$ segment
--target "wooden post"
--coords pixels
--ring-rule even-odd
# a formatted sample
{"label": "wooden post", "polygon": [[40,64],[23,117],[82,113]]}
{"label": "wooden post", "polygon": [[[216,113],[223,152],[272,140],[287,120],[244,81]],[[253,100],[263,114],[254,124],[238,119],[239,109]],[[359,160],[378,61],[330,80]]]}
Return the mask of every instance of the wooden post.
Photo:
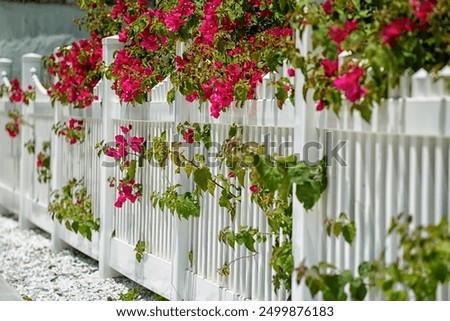
{"label": "wooden post", "polygon": [[[321,244],[322,215],[317,210],[317,205],[312,209],[307,212],[294,195],[293,204],[293,246],[294,266],[297,267],[304,261],[307,266],[318,263],[319,259],[319,252]],[[301,155],[300,160],[311,160],[317,157],[311,149],[308,151],[308,155],[303,155],[303,150],[306,143],[311,142],[318,142],[318,137],[316,127],[316,111],[310,99],[304,100],[301,94],[303,89],[304,78],[299,69],[296,69],[295,88],[297,94],[295,98],[295,108],[294,153]],[[294,272],[292,283],[292,300],[306,300],[311,299],[310,293],[304,283],[297,285],[296,278],[296,273]],[[310,44],[311,32],[311,28],[306,28],[305,32],[301,36],[297,30],[296,39],[297,46],[304,56],[311,48]],[[294,189],[293,195],[296,194]]]}
{"label": "wooden post", "polygon": [[[111,241],[111,237],[113,230],[113,218],[114,212],[115,190],[110,188],[107,183],[107,178],[114,175],[114,168],[111,164],[111,158],[104,156],[104,160],[101,164],[100,175],[101,192],[100,199],[100,230],[99,243],[99,271],[100,277],[105,278],[112,277],[118,273],[110,267]],[[102,82],[101,100],[102,102],[102,128],[103,138],[105,143],[114,141],[114,125],[113,121],[114,115],[114,105],[112,100],[114,94],[111,88],[111,82],[104,76]],[[106,66],[110,65],[113,61],[113,56],[115,51],[123,47],[123,44],[118,41],[118,36],[113,36],[102,39],[103,49],[103,59]]]}
{"label": "wooden post", "polygon": [[[20,162],[19,167],[20,175],[20,194],[19,217],[19,225],[21,229],[31,228],[32,224],[29,219],[32,209],[32,204],[26,196],[26,178],[29,174],[28,164],[26,164],[24,155],[27,151],[23,144],[33,137],[33,128],[27,125],[21,126],[20,143]],[[23,90],[27,90],[29,86],[33,86],[32,75],[34,73],[40,76],[41,70],[41,62],[42,56],[38,54],[30,53],[22,56],[21,74],[21,84]],[[22,113],[24,119],[27,124],[33,125],[33,122],[29,116],[34,113],[34,102],[30,101],[29,107],[23,104]]]}
{"label": "wooden post", "polygon": [[[170,300],[185,300],[186,296],[186,274],[189,267],[189,250],[188,245],[189,231],[188,229],[189,225],[188,220],[175,218],[173,226],[174,232],[173,231],[172,266],[172,287]],[[178,123],[186,121],[189,118],[188,113],[189,109],[182,105],[187,103],[184,97],[177,91],[175,99],[175,122],[174,126],[176,127]],[[178,184],[182,185],[181,189],[186,189],[181,192],[186,192],[190,185],[191,185],[190,180],[183,172],[178,175]],[[178,55],[182,55],[184,48],[184,43],[177,42],[176,53]]]}

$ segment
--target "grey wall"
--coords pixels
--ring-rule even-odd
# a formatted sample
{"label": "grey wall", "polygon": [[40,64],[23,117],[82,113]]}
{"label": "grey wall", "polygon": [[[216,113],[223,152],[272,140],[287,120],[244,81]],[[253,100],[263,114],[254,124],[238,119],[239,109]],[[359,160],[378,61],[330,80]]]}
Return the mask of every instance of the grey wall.
{"label": "grey wall", "polygon": [[82,15],[82,13],[76,6],[70,5],[21,3],[7,2],[0,1],[0,57],[13,59],[13,76],[20,76],[20,57],[26,53],[33,52],[44,55],[47,55],[53,52],[54,48],[64,44],[69,44],[78,39],[84,38],[88,35],[80,31],[78,27],[73,23],[73,19]]}

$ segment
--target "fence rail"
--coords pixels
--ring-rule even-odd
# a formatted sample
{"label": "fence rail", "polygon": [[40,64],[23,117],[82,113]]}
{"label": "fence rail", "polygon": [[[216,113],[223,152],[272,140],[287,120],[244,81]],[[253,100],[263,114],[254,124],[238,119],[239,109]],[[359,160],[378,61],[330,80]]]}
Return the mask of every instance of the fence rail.
{"label": "fence rail", "polygon": [[[236,232],[241,225],[252,225],[264,232],[269,228],[264,213],[250,201],[249,191],[244,191],[233,223],[219,205],[219,194],[202,198],[200,217],[181,220],[169,213],[153,207],[146,193],[142,202],[114,208],[115,190],[108,186],[107,177],[120,177],[119,168],[102,164],[112,159],[97,157],[95,146],[99,141],[112,142],[122,126],[132,124],[134,134],[149,139],[166,131],[169,142],[176,140],[176,124],[186,121],[212,125],[212,141],[223,142],[232,123],[244,125],[245,140],[260,142],[268,138],[277,145],[285,144],[285,154],[302,153],[303,146],[310,141],[320,142],[323,148],[316,156],[324,156],[338,141],[347,141],[341,155],[347,166],[330,162],[328,169],[328,189],[312,211],[307,212],[294,200],[294,255],[297,265],[306,258],[309,265],[327,260],[338,267],[355,271],[362,261],[376,258],[385,246],[390,260],[396,255],[394,240],[385,236],[391,218],[402,212],[412,214],[417,224],[436,223],[442,216],[450,217],[448,205],[450,194],[450,100],[441,82],[432,83],[429,76],[422,70],[402,82],[402,87],[391,93],[393,97],[374,109],[373,121],[369,124],[346,110],[338,117],[330,113],[315,113],[312,100],[303,101],[299,94],[294,107],[288,103],[282,110],[277,108],[273,91],[267,85],[273,77],[286,76],[286,65],[276,74],[266,76],[257,91],[257,99],[245,102],[245,108],[232,107],[218,120],[211,119],[207,110],[177,94],[174,104],[168,104],[165,98],[172,85],[167,78],[151,90],[149,102],[137,107],[122,105],[111,89],[111,82],[104,77],[94,90],[99,97],[92,107],[82,110],[59,106],[51,107],[50,99],[40,81],[41,63],[39,55],[30,54],[23,57],[23,87],[33,84],[36,89],[36,100],[23,109],[24,122],[19,138],[10,139],[4,131],[0,131],[0,142],[4,149],[0,162],[0,205],[18,213],[22,229],[34,224],[51,234],[53,250],[71,246],[99,261],[100,275],[106,277],[119,273],[172,300],[285,300],[291,295],[283,288],[275,292],[272,283],[273,272],[269,265],[272,240],[257,245],[258,256],[239,246],[234,250],[218,241],[218,232],[229,224]],[[100,231],[94,233],[90,241],[68,230],[56,221],[52,221],[47,211],[51,190],[61,189],[71,178],[84,179],[88,192],[92,197],[93,215],[100,220]],[[189,178],[175,173],[173,164],[163,168],[147,165],[137,170],[145,192],[163,192],[170,185],[179,184],[187,191],[192,190],[193,183]],[[343,212],[356,222],[358,232],[354,247],[340,240],[326,236],[323,227],[324,218],[335,219]],[[44,141],[51,141],[52,183],[41,183],[36,179],[36,154],[29,154],[23,145],[32,139],[37,151]],[[55,122],[66,122],[71,118],[83,119],[85,128],[84,144],[69,145],[51,131]],[[106,65],[112,62],[113,52],[121,46],[116,37],[103,39],[103,54]],[[4,127],[8,119],[7,110],[22,107],[9,103],[4,96],[0,101],[0,126]],[[304,284],[293,283],[292,299],[312,299]],[[9,85],[11,60],[0,58],[0,69],[3,84]],[[147,244],[142,262],[136,262],[134,246],[138,240]],[[217,271],[224,263],[235,261],[230,277],[220,276]],[[449,300],[449,287],[441,287],[439,299]],[[296,76],[296,92],[301,93],[301,74]],[[227,174],[224,168],[212,168],[214,174]],[[449,77],[447,68],[441,71],[441,75]],[[370,298],[379,298],[379,294],[372,294]],[[184,49],[179,44],[178,53]]]}

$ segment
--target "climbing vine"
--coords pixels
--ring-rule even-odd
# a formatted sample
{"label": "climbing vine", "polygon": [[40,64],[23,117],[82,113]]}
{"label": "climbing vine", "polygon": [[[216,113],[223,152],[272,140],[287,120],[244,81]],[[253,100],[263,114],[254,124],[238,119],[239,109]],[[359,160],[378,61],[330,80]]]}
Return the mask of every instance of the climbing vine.
{"label": "climbing vine", "polygon": [[76,180],[78,179],[73,178],[63,186],[61,190],[53,191],[51,194],[51,200],[48,207],[48,211],[54,221],[55,218],[69,230],[79,234],[89,240],[92,240],[92,235],[93,231],[99,231],[100,225],[99,219],[94,217],[92,207],[92,197],[88,194],[84,179]]}

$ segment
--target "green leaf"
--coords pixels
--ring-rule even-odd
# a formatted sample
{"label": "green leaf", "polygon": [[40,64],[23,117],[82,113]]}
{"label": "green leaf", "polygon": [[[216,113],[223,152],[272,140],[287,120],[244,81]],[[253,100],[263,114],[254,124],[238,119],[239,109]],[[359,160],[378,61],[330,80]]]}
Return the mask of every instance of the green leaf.
{"label": "green leaf", "polygon": [[212,180],[208,180],[208,191],[212,197],[213,195],[214,197],[215,188],[216,190],[216,185]]}
{"label": "green leaf", "polygon": [[208,181],[211,180],[212,175],[211,174],[210,169],[207,167],[203,167],[199,169],[197,169],[194,173],[194,182],[202,189],[200,190],[207,191],[208,189]]}
{"label": "green leaf", "polygon": [[367,288],[365,284],[361,278],[357,278],[351,282],[350,285],[350,291],[352,300],[356,300],[360,301],[364,300],[365,297],[367,293]]}
{"label": "green leaf", "polygon": [[354,223],[353,221],[348,224],[344,225],[342,231],[344,238],[345,239],[347,243],[352,244],[352,243],[355,238],[356,234],[356,228]]}
{"label": "green leaf", "polygon": [[342,223],[340,222],[336,222],[333,226],[333,232],[336,237],[338,237],[340,235],[342,228]]}
{"label": "green leaf", "polygon": [[126,177],[127,181],[134,179],[135,179],[136,169],[136,164],[137,164],[136,160],[132,160],[131,159],[130,164],[127,170],[127,174]]}

